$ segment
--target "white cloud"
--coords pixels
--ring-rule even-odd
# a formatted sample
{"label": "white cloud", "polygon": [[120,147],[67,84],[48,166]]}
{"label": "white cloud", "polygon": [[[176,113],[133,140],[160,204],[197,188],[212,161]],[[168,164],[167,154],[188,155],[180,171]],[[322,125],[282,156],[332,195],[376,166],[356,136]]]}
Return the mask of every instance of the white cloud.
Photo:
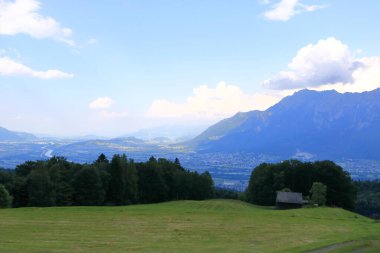
{"label": "white cloud", "polygon": [[59,70],[52,70],[40,71],[34,70],[31,68],[22,64],[22,63],[15,61],[5,56],[1,57],[0,58],[0,75],[7,76],[27,76],[42,79],[68,79],[73,77],[73,74],[66,73]]}
{"label": "white cloud", "polygon": [[100,97],[96,99],[89,104],[89,108],[94,109],[106,109],[110,107],[114,104],[114,102],[111,98],[107,97]]}
{"label": "white cloud", "polygon": [[336,89],[339,92],[357,92],[370,91],[380,87],[380,57],[367,57],[363,58],[357,60],[360,62],[361,66],[352,72],[353,81],[348,83],[344,83],[342,82],[334,84],[325,84],[313,89],[320,90]]}
{"label": "white cloud", "polygon": [[280,97],[267,94],[244,94],[239,87],[232,85],[228,85],[224,82],[220,82],[215,88],[209,88],[208,86],[204,85],[198,87],[193,90],[193,94],[186,99],[186,101],[179,103],[174,102],[163,99],[153,101],[146,115],[151,118],[180,118],[191,119],[216,120],[231,116],[239,111],[262,110],[266,109],[280,100]]}
{"label": "white cloud", "polygon": [[54,39],[65,43],[72,46],[76,44],[71,40],[72,30],[61,26],[57,21],[50,17],[45,17],[38,13],[41,6],[40,2],[36,0],[16,0],[14,1],[0,0],[0,35],[6,35],[27,34],[35,38],[41,39],[48,38]]}
{"label": "white cloud", "polygon": [[124,118],[128,116],[128,112],[118,112],[109,110],[109,109],[115,102],[114,100],[108,97],[99,97],[93,101],[89,104],[89,108],[97,110],[96,115],[97,116],[91,117],[88,119],[96,120],[100,120],[105,121],[117,119]]}
{"label": "white cloud", "polygon": [[325,40],[320,40],[316,45],[310,44],[299,50],[296,55],[288,66],[289,70],[279,72],[273,78],[266,80],[263,84],[265,88],[284,90],[289,89],[310,88],[319,90],[332,89],[342,92],[355,92],[368,91],[380,87],[380,57],[374,57],[360,58],[356,57],[354,51],[350,50],[348,46],[334,38],[329,38]]}
{"label": "white cloud", "polygon": [[[267,19],[271,20],[280,21],[286,21],[293,17],[293,16],[306,12],[312,12],[323,8],[326,6],[320,5],[307,5],[300,3],[300,0],[280,0],[282,1],[275,3],[277,4],[273,4],[271,10],[268,11],[264,13],[264,15]],[[267,0],[265,1],[260,1],[260,3],[268,4],[272,1]]]}

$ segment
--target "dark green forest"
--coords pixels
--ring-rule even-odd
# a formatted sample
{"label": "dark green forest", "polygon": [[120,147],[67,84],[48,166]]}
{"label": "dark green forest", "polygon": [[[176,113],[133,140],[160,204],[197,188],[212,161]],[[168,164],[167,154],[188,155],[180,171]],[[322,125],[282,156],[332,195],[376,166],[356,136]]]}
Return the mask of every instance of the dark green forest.
{"label": "dark green forest", "polygon": [[12,206],[17,207],[38,206],[36,207],[55,206],[88,205],[123,205],[141,203],[154,203],[173,200],[201,200],[213,197],[214,187],[212,179],[209,173],[205,172],[201,174],[184,169],[177,158],[174,162],[164,159],[151,157],[147,162],[135,162],[124,155],[114,155],[110,161],[103,154],[91,164],[81,164],[70,162],[62,157],[54,157],[45,161],[29,161],[19,165],[13,170],[0,170],[0,185],[4,185],[12,199]]}
{"label": "dark green forest", "polygon": [[358,191],[355,208],[355,211],[359,213],[373,218],[380,219],[380,181],[355,181],[355,185]]}
{"label": "dark green forest", "polygon": [[301,192],[305,197],[310,196],[310,191],[314,182],[319,182],[323,184],[327,187],[326,198],[326,205],[331,206],[336,206],[351,210],[355,209],[355,202],[357,190],[348,172],[344,171],[341,167],[330,161],[304,162],[296,160],[289,160],[279,163],[262,163],[254,169],[251,175],[246,193],[247,201],[255,204],[271,206],[275,204],[276,192],[285,189],[295,192]]}

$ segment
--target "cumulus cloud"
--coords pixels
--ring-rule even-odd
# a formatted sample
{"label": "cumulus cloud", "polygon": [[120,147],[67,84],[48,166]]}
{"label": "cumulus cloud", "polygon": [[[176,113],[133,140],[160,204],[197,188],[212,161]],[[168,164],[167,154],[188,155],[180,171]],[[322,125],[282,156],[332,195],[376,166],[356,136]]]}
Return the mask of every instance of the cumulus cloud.
{"label": "cumulus cloud", "polygon": [[94,109],[106,109],[110,107],[114,104],[114,102],[111,98],[107,97],[100,97],[96,99],[89,104],[89,108]]}
{"label": "cumulus cloud", "polygon": [[352,73],[353,81],[348,83],[344,83],[342,82],[334,84],[328,84],[322,85],[312,89],[319,90],[329,90],[334,89],[341,93],[346,92],[357,92],[370,91],[380,87],[380,57],[366,57],[358,60],[361,65]]}
{"label": "cumulus cloud", "polygon": [[288,70],[280,72],[270,79],[266,80],[263,84],[265,88],[284,90],[289,89],[310,88],[319,90],[328,89],[335,89],[341,92],[351,91],[352,92],[356,91],[359,92],[372,90],[380,86],[380,57],[374,57],[360,58],[356,57],[354,52],[344,43],[334,38],[329,38],[320,41],[314,45],[310,44],[299,50],[288,66]]}
{"label": "cumulus cloud", "polygon": [[224,82],[220,82],[215,88],[211,88],[206,85],[199,86],[193,90],[193,94],[186,99],[186,101],[178,103],[164,99],[160,99],[153,101],[146,115],[151,118],[183,118],[192,119],[215,120],[231,116],[239,111],[262,110],[266,109],[280,100],[280,97],[267,94],[246,94],[238,87],[233,85],[229,85]]}
{"label": "cumulus cloud", "polygon": [[0,34],[3,35],[27,34],[35,38],[41,39],[48,38],[54,39],[65,43],[72,46],[76,43],[71,38],[72,34],[72,30],[61,26],[59,22],[50,17],[43,16],[38,12],[41,6],[40,2],[36,0],[16,0],[14,1],[0,0]]}
{"label": "cumulus cloud", "polygon": [[97,110],[96,112],[96,116],[89,119],[102,120],[111,120],[123,118],[128,116],[128,112],[118,112],[110,110],[109,109],[114,103],[115,105],[115,101],[109,97],[99,97],[93,101],[89,104],[89,108],[92,109]]}
{"label": "cumulus cloud", "polygon": [[275,89],[292,88],[298,88],[311,85],[316,86],[329,83],[348,82],[352,81],[352,72],[359,66],[359,62],[355,61],[347,45],[334,38],[327,38],[329,39],[319,41],[316,45],[310,44],[305,47],[300,49],[289,65],[289,71],[281,71],[271,79],[265,81],[263,86]]}
{"label": "cumulus cloud", "polygon": [[0,59],[0,75],[7,76],[25,76],[42,79],[68,79],[73,77],[73,74],[66,73],[59,70],[52,70],[40,71],[34,70],[31,68],[21,63],[11,59],[5,56],[1,56]]}
{"label": "cumulus cloud", "polygon": [[[298,0],[282,0],[272,5],[272,8],[268,11],[264,13],[264,17],[270,20],[281,21],[286,21],[290,19],[294,16],[305,12],[312,12],[323,8],[326,6],[320,5],[309,5],[303,4]],[[266,0],[264,1],[260,1],[260,3],[267,4],[271,3],[273,1]]]}

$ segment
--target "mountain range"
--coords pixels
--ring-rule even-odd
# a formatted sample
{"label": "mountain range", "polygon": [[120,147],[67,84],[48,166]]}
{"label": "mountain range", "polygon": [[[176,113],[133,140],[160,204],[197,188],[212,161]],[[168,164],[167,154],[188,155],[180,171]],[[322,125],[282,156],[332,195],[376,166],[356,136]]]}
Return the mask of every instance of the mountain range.
{"label": "mountain range", "polygon": [[286,97],[278,103],[265,111],[259,111],[241,112],[212,126],[186,144],[200,152],[248,152],[277,155],[286,159],[290,157],[302,157],[320,159],[353,158],[368,159],[380,159],[380,88],[370,92],[356,93],[339,93],[335,91],[322,91],[302,90],[290,96]]}

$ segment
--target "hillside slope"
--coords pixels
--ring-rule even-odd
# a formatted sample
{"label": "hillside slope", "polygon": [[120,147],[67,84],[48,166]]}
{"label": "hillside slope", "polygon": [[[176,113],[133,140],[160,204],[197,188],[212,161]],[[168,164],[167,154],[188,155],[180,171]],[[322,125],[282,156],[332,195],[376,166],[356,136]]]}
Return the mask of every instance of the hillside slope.
{"label": "hillside slope", "polygon": [[[282,211],[259,207],[237,201],[217,200],[207,201],[182,201],[157,204],[116,207],[72,207],[0,209],[0,252],[22,253],[43,252],[76,252],[80,253],[115,252],[234,252],[302,252],[331,245],[354,247],[363,249],[380,250],[380,224],[359,215],[337,208],[313,208]],[[351,244],[338,244],[348,242]]]}
{"label": "hillside slope", "polygon": [[240,113],[229,119],[224,120],[211,127],[190,143],[199,151],[208,152],[251,152],[276,155],[287,158],[299,153],[308,153],[319,159],[347,158],[380,159],[378,148],[380,144],[380,98],[380,89],[369,92],[341,94],[335,91],[325,91],[321,92],[306,90],[300,91],[284,99],[264,112],[256,111],[245,113]]}
{"label": "hillside slope", "polygon": [[0,141],[27,141],[36,139],[36,136],[33,135],[28,133],[18,132],[11,131],[5,128],[1,127],[0,128]]}

